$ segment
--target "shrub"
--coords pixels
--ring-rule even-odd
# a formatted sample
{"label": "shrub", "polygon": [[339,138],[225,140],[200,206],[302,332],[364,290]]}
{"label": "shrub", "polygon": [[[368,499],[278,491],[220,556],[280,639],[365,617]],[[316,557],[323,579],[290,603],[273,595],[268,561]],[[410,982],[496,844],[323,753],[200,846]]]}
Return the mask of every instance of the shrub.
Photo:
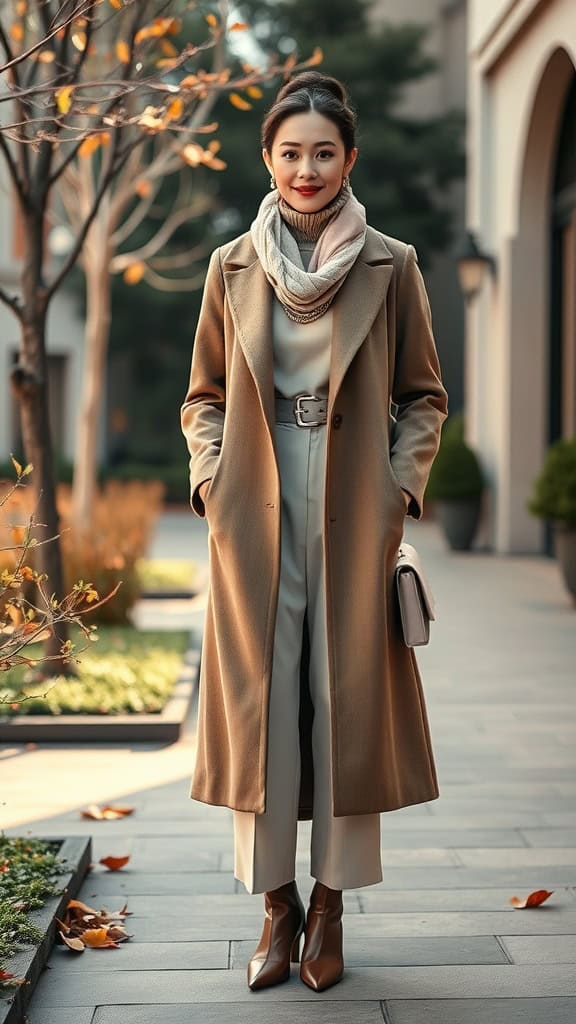
{"label": "shrub", "polygon": [[484,480],[480,463],[474,451],[458,434],[457,429],[445,435],[443,431],[439,448],[431,470],[425,496],[432,500],[455,501],[479,496],[484,488]]}
{"label": "shrub", "polygon": [[[71,487],[61,483],[57,489],[57,505],[61,521],[60,539],[64,569],[64,583],[68,591],[76,580],[90,581],[99,594],[110,592],[118,582],[123,581],[114,600],[98,607],[90,618],[91,622],[125,623],[129,622],[128,613],[141,593],[141,584],[135,563],[145,555],[162,505],[164,487],[159,481],[122,483],[109,480],[96,495],[90,529],[77,529],[71,523]],[[0,548],[9,546],[13,529],[33,512],[36,504],[34,486],[28,485],[13,496],[10,505],[10,521],[0,526]],[[14,553],[0,551],[0,568],[14,568]],[[30,564],[34,565],[34,556],[31,552]]]}
{"label": "shrub", "polygon": [[527,510],[536,517],[562,522],[570,526],[576,526],[576,436],[570,439],[560,439],[550,446],[547,452],[541,474],[534,482],[532,494],[527,503]]}

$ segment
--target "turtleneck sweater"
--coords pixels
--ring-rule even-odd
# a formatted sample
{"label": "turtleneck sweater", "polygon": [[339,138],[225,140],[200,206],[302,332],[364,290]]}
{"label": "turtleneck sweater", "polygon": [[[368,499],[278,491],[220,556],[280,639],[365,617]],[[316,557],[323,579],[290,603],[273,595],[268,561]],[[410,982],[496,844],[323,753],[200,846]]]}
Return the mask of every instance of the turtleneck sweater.
{"label": "turtleneck sweater", "polygon": [[[288,317],[275,294],[273,300],[273,332],[274,382],[276,390],[287,398],[303,392],[320,395],[328,395],[328,390],[332,327],[332,305],[323,315],[308,323],[298,323]],[[311,213],[297,211],[280,197],[279,208],[297,242],[303,266],[307,269],[317,241],[329,220],[335,215],[346,201],[348,189],[344,185],[335,198],[322,210]]]}

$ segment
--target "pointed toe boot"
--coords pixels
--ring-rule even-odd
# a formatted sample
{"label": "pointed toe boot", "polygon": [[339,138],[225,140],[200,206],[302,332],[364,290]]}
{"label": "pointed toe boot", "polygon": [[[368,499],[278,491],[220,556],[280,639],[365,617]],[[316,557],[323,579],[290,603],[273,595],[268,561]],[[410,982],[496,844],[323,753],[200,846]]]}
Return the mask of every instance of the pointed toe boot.
{"label": "pointed toe boot", "polygon": [[341,890],[333,890],[316,881],[312,891],[306,921],[304,946],[302,952],[300,975],[301,979],[307,986],[316,991],[321,991],[337,983],[342,977],[344,969],[342,946],[342,920],[343,906]]}
{"label": "pointed toe boot", "polygon": [[305,920],[305,910],[294,880],[274,890],[265,893],[265,918],[261,938],[253,956],[248,963],[247,972],[248,985],[253,991],[284,982],[290,977],[290,963],[299,961],[300,940],[304,930]]}

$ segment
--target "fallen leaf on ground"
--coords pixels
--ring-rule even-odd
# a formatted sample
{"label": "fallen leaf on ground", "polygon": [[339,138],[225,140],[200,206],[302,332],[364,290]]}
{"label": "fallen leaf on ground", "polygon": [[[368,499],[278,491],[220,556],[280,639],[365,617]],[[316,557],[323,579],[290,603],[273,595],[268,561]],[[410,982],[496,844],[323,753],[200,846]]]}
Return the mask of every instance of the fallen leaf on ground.
{"label": "fallen leaf on ground", "polygon": [[513,905],[515,909],[524,909],[538,907],[548,899],[553,893],[553,891],[548,891],[544,889],[535,891],[528,895],[524,900],[516,896],[510,898],[509,902]]}
{"label": "fallen leaf on ground", "polygon": [[110,911],[106,908],[97,910],[80,900],[70,899],[67,905],[63,920],[56,918],[62,942],[75,952],[83,952],[86,947],[93,948],[118,948],[118,943],[133,938],[126,931],[122,923],[124,917],[131,913],[127,909],[127,903],[119,911]]}
{"label": "fallen leaf on ground", "polygon": [[92,948],[102,948],[117,947],[117,943],[108,935],[108,930],[104,927],[87,929],[83,932],[81,937],[84,944]]}
{"label": "fallen leaf on ground", "polygon": [[102,805],[100,808],[97,804],[92,804],[80,812],[82,817],[97,820],[111,820],[123,817],[127,815],[132,814],[135,809],[134,807],[123,807],[119,805]]}
{"label": "fallen leaf on ground", "polygon": [[129,862],[131,856],[119,857],[109,856],[104,858],[100,858],[100,862],[111,871],[115,871],[120,869]]}
{"label": "fallen leaf on ground", "polygon": [[77,952],[84,952],[85,945],[80,938],[70,938],[62,931],[59,932],[60,936],[65,944],[71,949]]}

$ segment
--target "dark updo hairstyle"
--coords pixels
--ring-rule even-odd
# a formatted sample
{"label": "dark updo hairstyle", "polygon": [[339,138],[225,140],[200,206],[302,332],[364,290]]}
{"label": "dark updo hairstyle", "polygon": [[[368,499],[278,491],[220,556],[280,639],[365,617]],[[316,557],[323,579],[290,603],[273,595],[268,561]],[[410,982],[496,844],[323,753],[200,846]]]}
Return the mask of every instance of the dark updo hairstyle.
{"label": "dark updo hairstyle", "polygon": [[317,71],[311,70],[299,73],[281,87],[272,106],[265,116],[261,130],[261,143],[270,155],[275,134],[284,119],[292,115],[314,110],[336,123],[347,154],[356,146],[357,113],[349,103],[347,91],[343,84],[335,78]]}

